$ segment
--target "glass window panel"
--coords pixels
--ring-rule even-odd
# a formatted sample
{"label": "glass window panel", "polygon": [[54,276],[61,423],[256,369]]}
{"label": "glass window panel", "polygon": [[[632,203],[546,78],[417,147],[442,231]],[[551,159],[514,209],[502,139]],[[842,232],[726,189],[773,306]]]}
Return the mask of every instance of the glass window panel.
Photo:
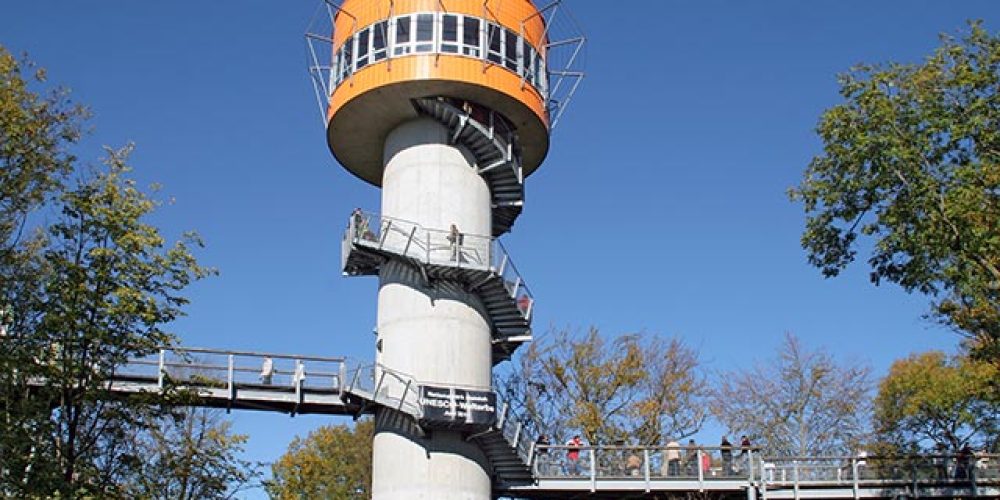
{"label": "glass window panel", "polygon": [[386,58],[387,32],[387,21],[382,21],[374,25],[372,29],[372,50],[373,50],[371,58],[372,62],[379,61]]}
{"label": "glass window panel", "polygon": [[429,41],[433,40],[433,14],[421,14],[417,16],[417,22],[416,39],[418,42]]}
{"label": "glass window panel", "polygon": [[507,68],[516,71],[518,67],[518,42],[519,38],[517,34],[509,30],[505,30],[506,37],[505,44],[505,64]]}
{"label": "glass window panel", "polygon": [[502,51],[502,32],[497,25],[490,23],[488,26],[488,44],[489,48],[488,59],[493,62],[498,63],[502,63],[501,49]]}
{"label": "glass window panel", "polygon": [[442,18],[442,41],[458,41],[458,19],[456,15],[445,14]]}
{"label": "glass window panel", "polygon": [[397,19],[396,26],[396,38],[395,43],[398,44],[408,43],[410,40],[411,29],[409,16],[402,16]]}
{"label": "glass window panel", "polygon": [[360,32],[357,38],[358,42],[357,48],[356,63],[357,68],[359,69],[367,65],[368,61],[369,43],[369,29],[367,28]]}
{"label": "glass window panel", "polygon": [[465,45],[479,47],[480,45],[480,21],[476,18],[465,16],[463,22],[463,42]]}
{"label": "glass window panel", "polygon": [[345,77],[350,74],[353,70],[353,37],[350,39],[345,41],[343,48],[344,54],[344,60],[343,73]]}
{"label": "glass window panel", "polygon": [[386,35],[387,23],[385,20],[374,25],[372,34],[373,38],[373,46],[374,50],[378,50],[385,49],[386,45]]}
{"label": "glass window panel", "polygon": [[525,43],[524,60],[521,67],[526,69],[521,72],[530,83],[534,84],[534,74],[532,69],[534,66],[533,61],[534,63],[535,52],[533,47]]}

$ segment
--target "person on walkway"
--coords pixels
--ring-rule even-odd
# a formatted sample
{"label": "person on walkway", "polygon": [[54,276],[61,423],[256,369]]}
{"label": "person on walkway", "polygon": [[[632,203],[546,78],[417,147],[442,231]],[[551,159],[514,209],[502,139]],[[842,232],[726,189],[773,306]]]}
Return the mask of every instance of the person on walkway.
{"label": "person on walkway", "polygon": [[741,470],[749,470],[750,463],[750,459],[751,443],[747,435],[742,435],[740,445],[741,450],[739,463],[739,467],[741,467]]}
{"label": "person on walkway", "polygon": [[455,224],[451,224],[447,238],[451,245],[452,261],[458,262],[460,260],[461,250],[463,243],[464,237]]}
{"label": "person on walkway", "polygon": [[635,477],[641,475],[641,470],[643,463],[643,461],[636,452],[635,450],[632,450],[626,460],[626,468],[625,466],[626,475]]}
{"label": "person on walkway", "polygon": [[272,358],[268,356],[269,357],[265,357],[262,363],[261,372],[259,377],[263,385],[271,385],[274,373],[274,369],[273,362]]}
{"label": "person on walkway", "polygon": [[700,464],[698,460],[698,448],[694,439],[689,439],[689,440],[686,446],[685,461],[685,467],[687,475],[692,476],[696,476]]}
{"label": "person on walkway", "polygon": [[537,440],[536,438],[534,451],[536,464],[536,473],[543,476],[548,475],[549,471],[549,448],[550,442],[545,434],[540,434]]}
{"label": "person on walkway", "polygon": [[958,452],[956,456],[956,460],[955,479],[968,479],[972,468],[970,467],[973,454],[972,449],[967,442]]}
{"label": "person on walkway", "polygon": [[306,379],[305,366],[304,362],[297,360],[296,367],[292,380],[292,386],[299,386],[304,383],[305,379]]}
{"label": "person on walkway", "polygon": [[680,467],[681,451],[679,443],[675,439],[671,438],[669,440],[664,453],[665,459],[665,464],[667,468],[665,472],[661,470],[667,476],[678,476]]}
{"label": "person on walkway", "polygon": [[576,435],[566,443],[567,449],[566,458],[567,462],[566,466],[568,475],[579,475],[580,473],[579,460],[582,443],[581,439],[579,435]]}
{"label": "person on walkway", "polygon": [[732,466],[732,445],[728,440],[726,436],[723,436],[720,445],[721,450],[720,453],[723,464],[723,475],[732,475],[733,471]]}

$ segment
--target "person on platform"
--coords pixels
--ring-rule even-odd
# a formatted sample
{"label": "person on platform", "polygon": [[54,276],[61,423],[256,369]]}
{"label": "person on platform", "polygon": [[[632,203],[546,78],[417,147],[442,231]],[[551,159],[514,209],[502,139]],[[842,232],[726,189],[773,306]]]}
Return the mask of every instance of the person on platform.
{"label": "person on platform", "polygon": [[297,361],[295,371],[292,380],[292,386],[299,386],[304,383],[306,378],[305,365],[302,361]]}
{"label": "person on platform", "polygon": [[567,451],[566,458],[567,462],[566,466],[568,475],[579,475],[580,473],[579,461],[582,444],[580,435],[576,435],[566,443]]}
{"label": "person on platform", "polygon": [[452,253],[452,260],[456,262],[460,261],[461,252],[461,248],[463,244],[464,237],[455,224],[451,224],[447,238],[450,244]]}
{"label": "person on platform", "polygon": [[641,469],[643,465],[643,461],[636,452],[635,450],[632,450],[626,460],[625,469],[627,476],[641,476]]}
{"label": "person on platform", "polygon": [[733,474],[732,464],[733,460],[732,453],[732,445],[728,440],[726,436],[723,436],[720,445],[721,450],[720,453],[723,464],[723,475],[727,476]]}
{"label": "person on platform", "polygon": [[686,446],[685,455],[685,464],[686,474],[690,476],[696,476],[700,464],[698,460],[698,448],[694,439],[689,439],[689,440]]}
{"label": "person on platform", "polygon": [[536,464],[536,473],[543,476],[548,475],[549,469],[549,448],[550,442],[545,434],[540,434],[535,442],[534,452]]}
{"label": "person on platform", "polygon": [[265,357],[262,363],[261,372],[259,377],[263,385],[271,385],[274,372],[274,367],[272,358],[268,356],[269,357]]}
{"label": "person on platform", "polygon": [[740,455],[739,466],[745,470],[749,470],[750,463],[750,459],[751,443],[747,435],[742,435],[740,445],[741,451]]}
{"label": "person on platform", "polygon": [[[681,451],[679,443],[675,439],[670,438],[664,452],[664,463],[661,467],[661,472],[666,476],[675,476],[679,475],[679,471],[681,456]],[[664,465],[666,466],[666,470],[662,470]]]}

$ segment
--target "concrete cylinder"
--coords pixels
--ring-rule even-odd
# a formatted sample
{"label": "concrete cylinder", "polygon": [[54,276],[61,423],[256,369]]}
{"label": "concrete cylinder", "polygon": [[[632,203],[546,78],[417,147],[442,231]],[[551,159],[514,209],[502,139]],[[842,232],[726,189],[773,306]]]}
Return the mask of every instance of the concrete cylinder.
{"label": "concrete cylinder", "polygon": [[[463,284],[442,279],[429,284],[417,267],[393,259],[381,267],[377,328],[381,349],[377,356],[379,364],[426,384],[457,385],[487,388],[491,385],[491,336],[489,322],[478,296],[465,291]],[[431,119],[421,118],[400,125],[387,136],[384,149],[382,213],[386,216],[420,224],[423,228],[447,231],[453,224],[468,238],[478,235],[489,237],[491,224],[490,191],[484,180],[477,174],[466,151],[448,143],[447,129]],[[382,407],[376,417],[376,433],[373,445],[373,499],[489,499],[491,491],[487,460],[475,444],[464,441],[460,432],[436,430],[422,436],[410,417]]]}

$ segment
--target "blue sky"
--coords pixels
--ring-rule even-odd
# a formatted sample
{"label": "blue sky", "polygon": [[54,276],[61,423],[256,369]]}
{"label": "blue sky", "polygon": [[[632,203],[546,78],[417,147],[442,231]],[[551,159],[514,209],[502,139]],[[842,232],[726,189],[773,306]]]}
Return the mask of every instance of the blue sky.
{"label": "blue sky", "polygon": [[[505,242],[538,301],[534,328],[596,326],[609,333],[640,331],[679,336],[700,350],[707,367],[722,371],[768,358],[788,331],[843,358],[869,361],[880,376],[894,359],[930,348],[952,349],[958,338],[921,318],[929,301],[891,286],[872,287],[863,266],[855,266],[838,279],[826,280],[808,264],[798,242],[804,221],[801,209],[784,195],[820,147],[813,130],[821,111],[839,102],[835,75],[860,62],[917,61],[938,45],[937,33],[963,30],[967,19],[983,19],[992,33],[1000,27],[1000,1],[977,1],[636,1],[615,3],[569,0],[569,5],[588,36],[587,78],[556,131],[547,162],[528,180],[526,209]],[[191,287],[189,315],[174,326],[186,345],[372,358],[376,283],[374,279],[340,277],[340,233],[353,206],[378,209],[379,192],[340,168],[330,156],[307,74],[302,34],[319,0],[135,2],[126,0],[41,2],[8,0],[0,4],[0,42],[15,52],[25,51],[94,111],[94,133],[79,147],[82,158],[96,160],[101,146],[136,142],[135,174],[143,183],[159,182],[173,202],[154,217],[169,235],[194,228],[206,239],[201,262],[220,268],[221,275]],[[346,418],[287,416],[245,412],[233,414],[237,431],[249,433],[248,456],[269,462],[281,454],[291,439],[323,424],[349,422]],[[699,438],[715,443],[719,431],[711,426]]]}

